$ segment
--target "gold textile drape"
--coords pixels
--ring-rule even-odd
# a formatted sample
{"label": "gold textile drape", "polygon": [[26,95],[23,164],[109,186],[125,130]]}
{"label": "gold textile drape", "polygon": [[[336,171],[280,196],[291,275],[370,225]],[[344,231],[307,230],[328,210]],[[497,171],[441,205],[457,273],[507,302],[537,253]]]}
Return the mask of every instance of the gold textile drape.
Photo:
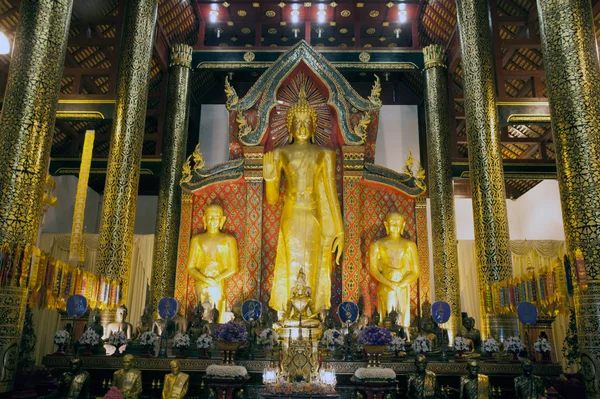
{"label": "gold textile drape", "polygon": [[[129,311],[128,322],[134,325],[138,322],[143,311],[151,276],[154,235],[134,235],[133,252],[129,280],[129,293],[126,305]],[[44,356],[55,351],[53,340],[54,334],[59,327],[60,317],[59,312],[55,310],[32,309],[34,328],[37,339],[34,357],[36,365],[40,365]],[[42,233],[39,242],[39,248],[45,252],[49,252],[52,257],[68,263],[70,244],[70,234],[50,233]],[[98,255],[98,234],[84,234],[85,258],[83,270],[97,273],[96,262]]]}
{"label": "gold textile drape", "polygon": [[[524,275],[530,263],[536,271],[548,266],[552,266],[558,258],[562,264],[562,260],[565,250],[565,241],[547,240],[514,240],[509,242],[509,246],[512,260],[513,276]],[[471,240],[458,240],[459,271],[461,291],[461,309],[476,319],[476,327],[480,329],[480,300],[475,249],[475,242]],[[561,351],[568,325],[568,315],[558,315],[553,325],[554,342],[552,343],[559,361],[564,363]]]}

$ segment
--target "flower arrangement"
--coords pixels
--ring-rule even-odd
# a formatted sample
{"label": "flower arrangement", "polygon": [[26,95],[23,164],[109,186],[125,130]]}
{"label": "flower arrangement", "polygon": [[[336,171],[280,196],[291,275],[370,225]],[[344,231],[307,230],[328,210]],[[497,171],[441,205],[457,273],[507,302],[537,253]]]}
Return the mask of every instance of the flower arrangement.
{"label": "flower arrangement", "polygon": [[225,324],[222,324],[215,328],[213,335],[214,340],[218,341],[233,342],[246,342],[248,334],[244,325],[230,321]]}
{"label": "flower arrangement", "polygon": [[405,351],[405,348],[406,340],[402,338],[398,337],[394,337],[390,345],[390,349],[395,352],[404,351]]}
{"label": "flower arrangement", "polygon": [[90,328],[88,328],[82,335],[79,340],[79,344],[83,345],[94,346],[98,345],[100,341],[100,337],[99,336],[95,331]]}
{"label": "flower arrangement", "polygon": [[344,337],[342,333],[336,329],[327,329],[323,334],[321,341],[323,344],[329,347],[336,346],[340,346],[344,344]]}
{"label": "flower arrangement", "polygon": [[551,351],[551,346],[547,339],[543,338],[538,338],[538,339],[534,344],[534,350],[539,353],[547,353]]}
{"label": "flower arrangement", "polygon": [[396,379],[396,374],[394,370],[390,368],[374,367],[365,368],[367,367],[361,367],[356,370],[354,374],[354,379],[360,381],[392,381]]}
{"label": "flower arrangement", "polygon": [[190,339],[189,335],[181,333],[178,333],[174,336],[173,341],[173,347],[177,348],[182,349],[186,348],[190,346]]}
{"label": "flower arrangement", "polygon": [[230,365],[218,365],[214,364],[210,365],[206,368],[206,374],[208,378],[231,379],[245,379],[249,378],[248,373],[246,368],[242,366]]}
{"label": "flower arrangement", "polygon": [[430,352],[432,347],[431,342],[428,337],[422,336],[418,336],[414,341],[412,345],[412,350],[416,353],[421,353]]}
{"label": "flower arrangement", "polygon": [[388,345],[392,343],[392,337],[390,331],[385,328],[373,325],[366,327],[358,337],[358,344],[363,345]]}
{"label": "flower arrangement", "polygon": [[197,340],[196,343],[197,348],[202,349],[208,349],[212,347],[213,338],[210,335],[205,333],[205,334],[200,335]]}
{"label": "flower arrangement", "polygon": [[155,346],[158,341],[158,335],[153,332],[149,331],[145,331],[140,337],[139,340],[141,345],[148,346]]}
{"label": "flower arrangement", "polygon": [[259,345],[268,346],[273,346],[279,339],[279,335],[272,329],[268,328],[266,329],[265,329],[259,334],[257,338],[257,342]]}
{"label": "flower arrangement", "polygon": [[482,346],[482,351],[486,353],[491,354],[495,353],[499,351],[499,345],[497,341],[493,338],[488,338],[483,341]]}
{"label": "flower arrangement", "polygon": [[511,353],[516,354],[520,352],[524,349],[524,347],[519,337],[508,337],[504,342],[504,347],[506,351]]}
{"label": "flower arrangement", "polygon": [[470,350],[470,344],[464,337],[458,336],[454,338],[453,343],[453,347],[454,351],[459,352],[464,352]]}
{"label": "flower arrangement", "polygon": [[127,344],[127,337],[125,333],[121,331],[116,331],[118,332],[113,332],[111,336],[109,337],[108,342],[109,344],[114,346],[117,348],[119,348],[124,345]]}
{"label": "flower arrangement", "polygon": [[54,337],[54,344],[59,345],[64,345],[68,343],[69,342],[70,334],[65,330],[61,330],[57,331]]}
{"label": "flower arrangement", "polygon": [[118,388],[114,386],[112,386],[107,393],[103,398],[106,399],[123,399],[123,396]]}

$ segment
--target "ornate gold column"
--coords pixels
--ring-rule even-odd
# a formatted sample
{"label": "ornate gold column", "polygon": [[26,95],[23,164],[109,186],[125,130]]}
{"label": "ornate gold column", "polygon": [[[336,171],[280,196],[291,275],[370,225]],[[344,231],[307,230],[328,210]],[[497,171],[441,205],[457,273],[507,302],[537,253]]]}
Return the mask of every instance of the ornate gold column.
{"label": "ornate gold column", "polygon": [[[494,80],[494,68],[488,6],[487,0],[457,0],[457,16],[461,48],[469,161],[469,173],[472,190],[475,236],[480,288],[482,292],[486,286],[509,278],[513,275],[509,250],[509,241],[502,159],[500,150],[499,127],[496,105],[496,88]],[[484,323],[483,316],[486,314],[482,295],[482,331],[484,337],[489,333],[499,340],[509,335],[515,335],[517,331],[516,317],[488,314]]]}
{"label": "ornate gold column", "polygon": [[537,0],[543,55],[548,89],[559,183],[568,255],[572,265],[575,265],[575,250],[580,249],[583,254],[588,282],[588,290],[576,289],[576,307],[578,324],[579,346],[582,356],[581,361],[588,388],[600,392],[600,170],[600,70],[594,34],[593,14],[590,2],[585,0]]}
{"label": "ornate gold column", "polygon": [[163,154],[158,202],[158,209],[154,247],[151,294],[153,310],[157,310],[158,303],[163,296],[174,296],[175,285],[181,202],[181,191],[180,182],[182,175],[182,167],[185,161],[188,130],[189,88],[192,55],[192,48],[187,45],[178,45],[171,48],[171,59],[169,67],[169,75],[163,136]]}
{"label": "ornate gold column", "polygon": [[19,23],[17,28],[8,80],[0,122],[0,205],[0,243],[35,243],[42,209],[43,188],[47,172],[54,129],[55,117],[71,16],[72,0],[22,0]]}
{"label": "ornate gold column", "polygon": [[110,147],[99,235],[98,271],[112,279],[123,281],[123,302],[126,302],[132,249],[136,206],[148,92],[148,75],[152,55],[153,37],[157,11],[157,0],[129,0],[126,6],[123,27],[123,32],[116,91],[116,108]]}
{"label": "ornate gold column", "polygon": [[425,76],[426,80],[425,97],[429,182],[428,186],[431,205],[432,238],[434,269],[434,278],[435,300],[444,300],[450,304],[453,313],[447,327],[452,337],[456,336],[460,328],[459,322],[461,313],[460,290],[454,204],[454,197],[452,184],[451,159],[451,131],[449,117],[450,113],[449,106],[446,58],[443,47],[438,45],[430,45],[423,49],[425,65]]}
{"label": "ornate gold column", "polygon": [[[73,0],[22,0],[19,21],[17,28],[0,125],[0,244],[24,246],[28,244],[35,245],[43,207],[44,189],[47,173],[55,121],[55,116],[63,68]],[[2,317],[0,328],[0,393],[11,391],[16,370],[25,313],[27,293],[27,278],[22,274],[20,279],[9,281],[6,286],[0,287],[0,313]]]}

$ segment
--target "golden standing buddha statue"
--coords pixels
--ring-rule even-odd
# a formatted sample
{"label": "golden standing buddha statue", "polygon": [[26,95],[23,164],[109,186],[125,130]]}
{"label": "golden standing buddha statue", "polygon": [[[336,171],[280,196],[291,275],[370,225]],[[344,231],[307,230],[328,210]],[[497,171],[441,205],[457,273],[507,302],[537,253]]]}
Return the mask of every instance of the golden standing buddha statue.
{"label": "golden standing buddha statue", "polygon": [[405,226],[405,220],[401,214],[393,212],[387,215],[384,224],[387,236],[372,243],[369,250],[370,273],[378,282],[379,311],[383,314],[389,313],[396,309],[405,315],[401,323],[404,327],[410,325],[410,284],[417,280],[419,275],[417,248],[415,243],[402,237]]}
{"label": "golden standing buddha statue", "polygon": [[267,203],[276,204],[280,196],[281,173],[285,176],[286,189],[279,231],[272,292],[269,306],[278,311],[285,310],[300,269],[304,270],[308,286],[312,288],[311,294],[313,306],[316,310],[330,308],[331,286],[332,252],[337,254],[335,260],[339,264],[344,244],[344,232],[340,205],[337,194],[335,169],[336,161],[334,151],[312,143],[317,121],[317,113],[307,100],[305,90],[301,89],[296,103],[288,110],[286,123],[293,142],[264,155],[263,175],[265,182]]}
{"label": "golden standing buddha statue", "polygon": [[203,222],[206,232],[193,237],[190,244],[187,269],[187,273],[194,278],[197,297],[199,303],[208,302],[212,305],[217,307],[221,316],[225,314],[225,307],[226,303],[224,292],[226,279],[238,272],[238,249],[235,237],[220,231],[225,223],[226,218],[220,205],[212,204],[207,207],[204,213]]}

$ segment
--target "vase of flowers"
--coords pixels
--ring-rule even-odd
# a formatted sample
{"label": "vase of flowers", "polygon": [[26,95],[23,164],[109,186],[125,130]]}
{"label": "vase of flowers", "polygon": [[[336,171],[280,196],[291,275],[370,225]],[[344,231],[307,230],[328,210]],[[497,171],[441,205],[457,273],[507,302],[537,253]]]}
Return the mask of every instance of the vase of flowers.
{"label": "vase of flowers", "polygon": [[514,362],[518,362],[518,355],[524,348],[524,347],[519,337],[508,337],[504,342],[504,347],[506,351],[507,352],[512,353],[513,357],[512,361]]}
{"label": "vase of flowers", "polygon": [[69,342],[70,336],[69,332],[65,330],[61,330],[57,331],[54,337],[54,342],[58,347],[57,352],[56,350],[55,355],[65,355],[65,350]]}
{"label": "vase of flowers", "polygon": [[463,359],[463,353],[471,349],[469,343],[464,337],[458,336],[454,338],[453,343],[453,349],[456,353],[456,357],[458,361]]}
{"label": "vase of flowers", "polygon": [[488,355],[488,357],[487,361],[490,362],[494,362],[493,354],[499,351],[499,345],[497,341],[493,338],[488,338],[483,341],[482,346],[482,351]]}
{"label": "vase of flowers", "polygon": [[122,346],[127,344],[127,337],[125,333],[121,331],[117,331],[112,333],[108,340],[108,344],[109,344],[115,347],[115,351],[112,356],[118,356],[121,354],[120,349]]}
{"label": "vase of flowers", "polygon": [[279,340],[279,336],[274,330],[270,328],[266,328],[258,335],[257,340],[257,344],[264,346],[265,356],[266,360],[271,358],[271,352],[274,346],[277,342]]}
{"label": "vase of flowers", "polygon": [[406,339],[398,337],[394,337],[390,345],[390,349],[394,352],[394,357],[398,357],[400,352],[404,352],[405,350]]}
{"label": "vase of flowers", "polygon": [[551,346],[549,342],[546,338],[542,338],[540,337],[534,344],[534,350],[539,353],[540,353],[542,362],[546,363],[550,362],[550,356]]}
{"label": "vase of flowers", "polygon": [[423,336],[419,336],[413,341],[412,346],[412,350],[417,354],[421,353],[424,354],[431,351],[432,346],[431,342],[428,337]]}
{"label": "vase of flowers", "polygon": [[339,330],[335,329],[328,329],[322,334],[321,341],[322,345],[326,346],[328,351],[329,359],[333,359],[334,352],[337,347],[344,345],[344,336]]}
{"label": "vase of flowers", "polygon": [[358,336],[358,344],[362,346],[367,355],[368,361],[368,367],[380,367],[381,363],[380,358],[385,351],[386,347],[391,344],[393,340],[390,331],[383,327],[379,327],[374,325],[365,328]]}
{"label": "vase of flowers", "polygon": [[190,346],[190,339],[189,335],[182,333],[178,333],[174,336],[173,341],[173,347],[179,349],[179,354],[178,352],[177,357],[185,357],[185,355],[183,351]]}
{"label": "vase of flowers", "polygon": [[100,341],[100,337],[92,328],[88,328],[82,335],[78,341],[80,345],[84,345],[86,349],[81,355],[88,356],[92,355],[92,347],[98,345]]}
{"label": "vase of flowers", "polygon": [[244,325],[229,321],[228,323],[219,325],[214,331],[213,336],[214,341],[217,348],[222,351],[223,360],[223,364],[234,364],[234,356],[235,352],[243,343],[247,341],[248,335],[247,331]]}
{"label": "vase of flowers", "polygon": [[143,345],[146,349],[146,353],[143,357],[153,357],[154,355],[154,350],[155,346],[158,341],[158,335],[153,332],[149,331],[145,331],[140,337],[139,340],[141,345]]}
{"label": "vase of flowers", "polygon": [[196,345],[201,351],[201,356],[199,357],[205,358],[209,358],[208,349],[212,347],[213,341],[212,337],[208,334],[204,333],[206,334],[201,334],[196,341]]}

